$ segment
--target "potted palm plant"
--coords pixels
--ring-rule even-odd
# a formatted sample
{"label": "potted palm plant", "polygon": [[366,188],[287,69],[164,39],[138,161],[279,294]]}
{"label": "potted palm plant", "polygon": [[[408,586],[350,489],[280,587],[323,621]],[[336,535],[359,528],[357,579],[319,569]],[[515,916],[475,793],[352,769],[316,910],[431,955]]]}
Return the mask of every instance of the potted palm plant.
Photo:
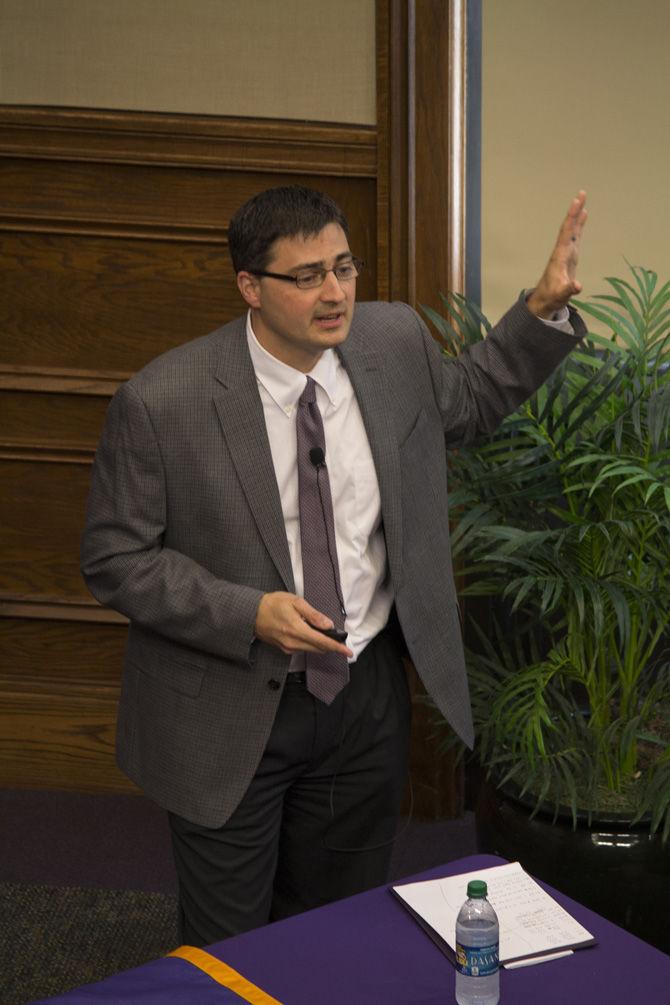
{"label": "potted palm plant", "polygon": [[[564,817],[575,834],[584,832],[588,847],[624,846],[658,855],[642,866],[650,877],[670,877],[670,620],[670,281],[662,285],[653,271],[633,266],[630,279],[610,278],[610,292],[578,305],[582,313],[596,320],[605,334],[591,333],[531,400],[505,421],[492,438],[451,456],[453,547],[462,571],[462,596],[488,599],[465,603],[478,612],[466,633],[471,691],[477,739],[476,755],[496,787],[496,798],[481,815],[482,844],[509,857],[521,857],[520,819],[504,820],[501,792],[511,793],[532,827],[526,850],[535,872],[588,902],[583,874],[575,886],[574,841],[555,829]],[[477,307],[460,296],[444,297],[445,317],[427,308],[449,355],[456,356],[464,345],[483,337],[490,326]],[[623,923],[632,919],[596,897],[592,905]],[[549,851],[549,863],[535,861],[541,846]],[[491,833],[494,825],[507,831],[507,840]],[[602,861],[585,863],[584,870],[602,869]],[[639,863],[632,862],[632,876],[638,877]],[[555,875],[562,861],[565,875]]]}

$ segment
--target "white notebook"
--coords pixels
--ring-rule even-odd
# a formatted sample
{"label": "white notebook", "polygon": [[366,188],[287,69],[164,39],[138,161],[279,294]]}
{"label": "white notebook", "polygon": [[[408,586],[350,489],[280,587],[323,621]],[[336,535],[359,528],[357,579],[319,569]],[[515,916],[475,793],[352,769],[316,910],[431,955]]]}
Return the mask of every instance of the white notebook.
{"label": "white notebook", "polygon": [[515,862],[449,877],[394,886],[392,890],[429,935],[453,961],[455,946],[455,926],[457,914],[466,898],[468,882],[473,879],[485,879],[488,889],[488,898],[498,917],[500,929],[500,963],[506,965],[519,965],[545,961],[595,943],[593,936],[579,923]]}

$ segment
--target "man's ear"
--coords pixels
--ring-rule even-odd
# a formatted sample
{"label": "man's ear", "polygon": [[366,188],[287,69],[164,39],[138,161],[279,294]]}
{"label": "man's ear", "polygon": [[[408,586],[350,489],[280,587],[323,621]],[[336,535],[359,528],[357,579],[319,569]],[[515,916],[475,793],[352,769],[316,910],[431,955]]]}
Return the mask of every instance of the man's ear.
{"label": "man's ear", "polygon": [[236,278],[238,288],[242,296],[249,306],[253,308],[258,308],[261,306],[260,299],[260,283],[259,278],[246,271],[239,271]]}

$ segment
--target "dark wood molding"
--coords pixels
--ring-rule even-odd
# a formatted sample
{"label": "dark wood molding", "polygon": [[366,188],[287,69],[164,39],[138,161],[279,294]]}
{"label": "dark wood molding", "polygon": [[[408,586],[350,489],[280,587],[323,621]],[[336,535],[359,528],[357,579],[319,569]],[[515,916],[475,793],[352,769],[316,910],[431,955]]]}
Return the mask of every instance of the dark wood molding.
{"label": "dark wood molding", "polygon": [[[467,0],[377,0],[378,179],[377,184],[378,247],[378,287],[388,299],[401,299],[419,308],[423,303],[440,309],[440,292],[462,289],[462,243],[464,203],[457,198],[462,173],[453,169],[463,163],[464,93],[460,58],[465,46],[463,15]],[[414,704],[411,764],[415,813],[421,817],[455,816],[463,811],[463,769],[453,754],[444,752],[435,736],[435,726],[422,698],[423,688],[415,673],[410,674]]]}
{"label": "dark wood molding", "polygon": [[390,299],[403,299],[417,307],[423,303],[440,308],[439,293],[463,289],[464,273],[465,200],[463,192],[465,156],[465,57],[466,41],[465,0],[378,0],[377,80],[378,108],[378,209],[379,283],[385,285]]}
{"label": "dark wood molding", "polygon": [[117,612],[102,606],[93,599],[72,601],[65,598],[14,596],[0,591],[0,618],[13,618],[58,621],[83,622],[126,626],[129,622],[125,617]]}
{"label": "dark wood molding", "polygon": [[409,212],[408,208],[410,119],[409,114],[409,60],[410,44],[408,36],[409,8],[407,0],[377,0],[377,88],[378,144],[377,203],[378,225],[378,281],[381,299],[411,301],[408,276],[410,258],[409,237]]}
{"label": "dark wood molding", "polygon": [[31,442],[27,440],[13,440],[0,438],[0,460],[9,461],[24,461],[42,463],[49,463],[87,465],[92,465],[95,449],[73,443],[54,443],[46,445],[37,441]]}
{"label": "dark wood molding", "polygon": [[174,167],[255,170],[274,173],[311,174],[374,178],[377,172],[375,127],[279,120],[59,108],[48,109],[20,106],[0,105],[0,156],[111,163],[156,164]]}
{"label": "dark wood molding", "polygon": [[107,237],[131,240],[177,241],[181,243],[207,243],[227,247],[228,243],[226,231],[219,226],[181,226],[177,223],[168,226],[148,220],[138,220],[118,222],[101,221],[90,217],[69,215],[64,217],[54,213],[47,218],[42,215],[25,211],[20,215],[0,215],[0,232],[54,234],[73,234],[85,237]]}
{"label": "dark wood molding", "polygon": [[[412,225],[416,235],[414,296],[416,304],[428,304],[439,309],[440,304],[439,293],[449,292],[453,271],[452,264],[456,251],[451,245],[452,212],[458,210],[450,198],[452,176],[454,169],[453,152],[450,143],[450,105],[453,40],[453,11],[460,5],[452,0],[449,4],[441,2],[415,2],[415,48],[414,55],[415,77],[414,128],[415,140],[413,152],[414,170],[412,200],[413,218]],[[435,45],[435,38],[443,40],[441,45]]]}
{"label": "dark wood molding", "polygon": [[120,373],[116,372],[92,371],[63,368],[36,368],[6,364],[0,366],[0,391],[4,390],[103,397],[111,397],[122,383],[130,378],[131,372]]}
{"label": "dark wood molding", "polygon": [[66,678],[59,678],[52,675],[45,677],[37,673],[33,674],[24,674],[20,677],[10,673],[6,674],[0,672],[0,693],[6,694],[11,704],[12,698],[22,695],[31,695],[35,697],[53,695],[54,691],[65,697],[68,694],[76,700],[89,695],[112,700],[115,704],[118,700],[119,684],[100,683],[93,678],[85,679],[81,678],[74,683]]}

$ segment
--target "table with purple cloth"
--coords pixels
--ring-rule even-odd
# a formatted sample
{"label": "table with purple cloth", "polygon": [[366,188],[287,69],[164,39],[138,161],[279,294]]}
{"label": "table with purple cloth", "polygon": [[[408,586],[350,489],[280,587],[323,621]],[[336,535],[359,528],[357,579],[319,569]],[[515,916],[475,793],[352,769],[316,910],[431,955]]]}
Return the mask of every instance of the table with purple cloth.
{"label": "table with purple cloth", "polygon": [[[454,1000],[455,970],[450,962],[392,894],[388,885],[209,946],[208,951],[285,1005],[443,1005]],[[615,1005],[670,1005],[670,957],[633,936],[543,883],[544,888],[596,938],[597,945],[575,951],[571,956],[525,968],[501,971],[501,1003],[512,1005],[562,1005],[573,1002]],[[132,1005],[207,1005],[228,1000],[222,987],[184,959],[164,958],[48,1000],[53,1005],[94,1005],[111,1002]],[[502,864],[502,858],[479,855],[457,860],[401,882],[440,878]]]}

